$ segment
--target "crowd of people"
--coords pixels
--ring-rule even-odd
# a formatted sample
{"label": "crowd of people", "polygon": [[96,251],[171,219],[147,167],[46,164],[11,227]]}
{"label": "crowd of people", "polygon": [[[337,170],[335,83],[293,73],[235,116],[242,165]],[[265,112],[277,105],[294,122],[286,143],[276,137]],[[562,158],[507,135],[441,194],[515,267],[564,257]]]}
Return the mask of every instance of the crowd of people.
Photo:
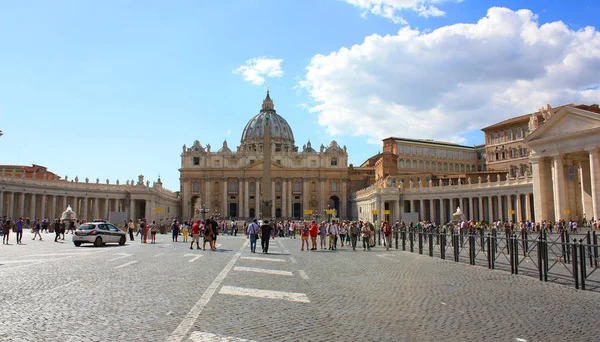
{"label": "crowd of people", "polygon": [[19,217],[18,219],[14,220],[8,217],[2,217],[0,220],[0,233],[3,239],[3,244],[7,245],[10,244],[10,236],[12,232],[15,236],[15,240],[16,244],[22,244],[22,240],[23,232],[30,229],[34,235],[32,240],[39,238],[40,242],[42,239],[42,233],[46,233],[53,232],[55,235],[54,242],[58,242],[65,239],[65,234],[74,234],[77,226],[84,222],[78,222],[74,220],[61,219],[57,218],[53,220],[46,217],[42,219],[38,218],[32,219],[28,217]]}

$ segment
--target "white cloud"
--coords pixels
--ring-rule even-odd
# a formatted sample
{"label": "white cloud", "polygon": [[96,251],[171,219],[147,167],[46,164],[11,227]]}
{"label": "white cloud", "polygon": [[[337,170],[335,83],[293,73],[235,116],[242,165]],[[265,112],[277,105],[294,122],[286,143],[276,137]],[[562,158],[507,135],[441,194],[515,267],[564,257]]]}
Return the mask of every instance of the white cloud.
{"label": "white cloud", "polygon": [[539,25],[536,16],[529,10],[514,11],[504,8],[490,8],[486,16],[474,24],[457,24],[440,28],[428,33],[404,27],[395,35],[380,36],[375,34],[365,38],[364,43],[324,55],[315,55],[307,67],[305,79],[299,84],[307,90],[313,101],[310,111],[318,114],[318,123],[326,127],[330,134],[347,134],[367,136],[370,142],[379,144],[382,137],[399,136],[411,138],[428,138],[464,142],[461,134],[508,118],[535,110],[547,103],[556,106],[569,103],[598,103],[600,99],[600,33],[591,27],[576,31],[569,29],[562,21]]}
{"label": "white cloud", "polygon": [[369,12],[375,15],[387,18],[398,24],[407,24],[406,20],[402,17],[401,12],[406,11],[412,11],[423,17],[431,17],[444,16],[445,12],[440,9],[435,5],[450,1],[459,2],[463,0],[343,0],[346,2],[362,10],[361,17],[366,18],[367,13]]}
{"label": "white cloud", "polygon": [[257,85],[262,85],[265,81],[265,77],[279,77],[283,76],[283,71],[281,68],[282,59],[273,59],[263,57],[259,58],[254,58],[247,60],[245,64],[233,70],[233,74],[243,74],[245,80]]}

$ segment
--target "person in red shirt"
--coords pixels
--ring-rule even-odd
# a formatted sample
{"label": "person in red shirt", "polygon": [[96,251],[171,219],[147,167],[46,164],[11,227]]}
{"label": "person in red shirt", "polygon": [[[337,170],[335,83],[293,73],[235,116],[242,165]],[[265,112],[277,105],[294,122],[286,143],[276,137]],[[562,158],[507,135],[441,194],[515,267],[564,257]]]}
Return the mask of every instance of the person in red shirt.
{"label": "person in red shirt", "polygon": [[193,246],[195,240],[197,247],[198,251],[200,249],[199,244],[200,224],[200,220],[198,220],[192,224],[192,238],[191,242],[190,249],[193,250]]}
{"label": "person in red shirt", "polygon": [[319,231],[319,229],[316,223],[313,219],[312,224],[309,230],[309,234],[311,239],[312,247],[310,250],[317,250],[317,238]]}

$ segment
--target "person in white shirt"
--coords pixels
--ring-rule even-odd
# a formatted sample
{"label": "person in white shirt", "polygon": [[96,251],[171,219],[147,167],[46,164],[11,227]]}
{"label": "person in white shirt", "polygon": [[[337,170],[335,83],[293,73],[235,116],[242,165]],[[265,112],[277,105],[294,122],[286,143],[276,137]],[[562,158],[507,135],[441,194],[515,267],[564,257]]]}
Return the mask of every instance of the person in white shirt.
{"label": "person in white shirt", "polygon": [[336,246],[338,230],[338,226],[335,220],[332,220],[331,224],[328,227],[329,246],[329,250],[336,250]]}

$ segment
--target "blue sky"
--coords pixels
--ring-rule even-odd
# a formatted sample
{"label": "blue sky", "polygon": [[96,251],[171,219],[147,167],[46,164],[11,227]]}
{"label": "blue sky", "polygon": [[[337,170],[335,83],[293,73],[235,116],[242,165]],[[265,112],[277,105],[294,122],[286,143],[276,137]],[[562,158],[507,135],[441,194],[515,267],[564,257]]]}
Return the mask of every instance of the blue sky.
{"label": "blue sky", "polygon": [[217,150],[226,138],[231,148],[237,147],[245,123],[258,112],[267,87],[271,90],[276,110],[291,124],[298,147],[310,140],[316,146],[334,141],[347,146],[351,163],[359,164],[381,149],[380,139],[390,136],[448,140],[470,145],[482,143],[481,127],[513,116],[527,113],[549,103],[556,106],[567,103],[599,103],[600,37],[597,31],[600,4],[597,0],[495,1],[414,0],[406,7],[398,7],[394,0],[216,1],[94,1],[0,1],[0,131],[0,164],[41,164],[62,176],[107,180],[137,179],[139,173],[154,181],[160,174],[166,187],[179,191],[180,147],[197,139]]}

